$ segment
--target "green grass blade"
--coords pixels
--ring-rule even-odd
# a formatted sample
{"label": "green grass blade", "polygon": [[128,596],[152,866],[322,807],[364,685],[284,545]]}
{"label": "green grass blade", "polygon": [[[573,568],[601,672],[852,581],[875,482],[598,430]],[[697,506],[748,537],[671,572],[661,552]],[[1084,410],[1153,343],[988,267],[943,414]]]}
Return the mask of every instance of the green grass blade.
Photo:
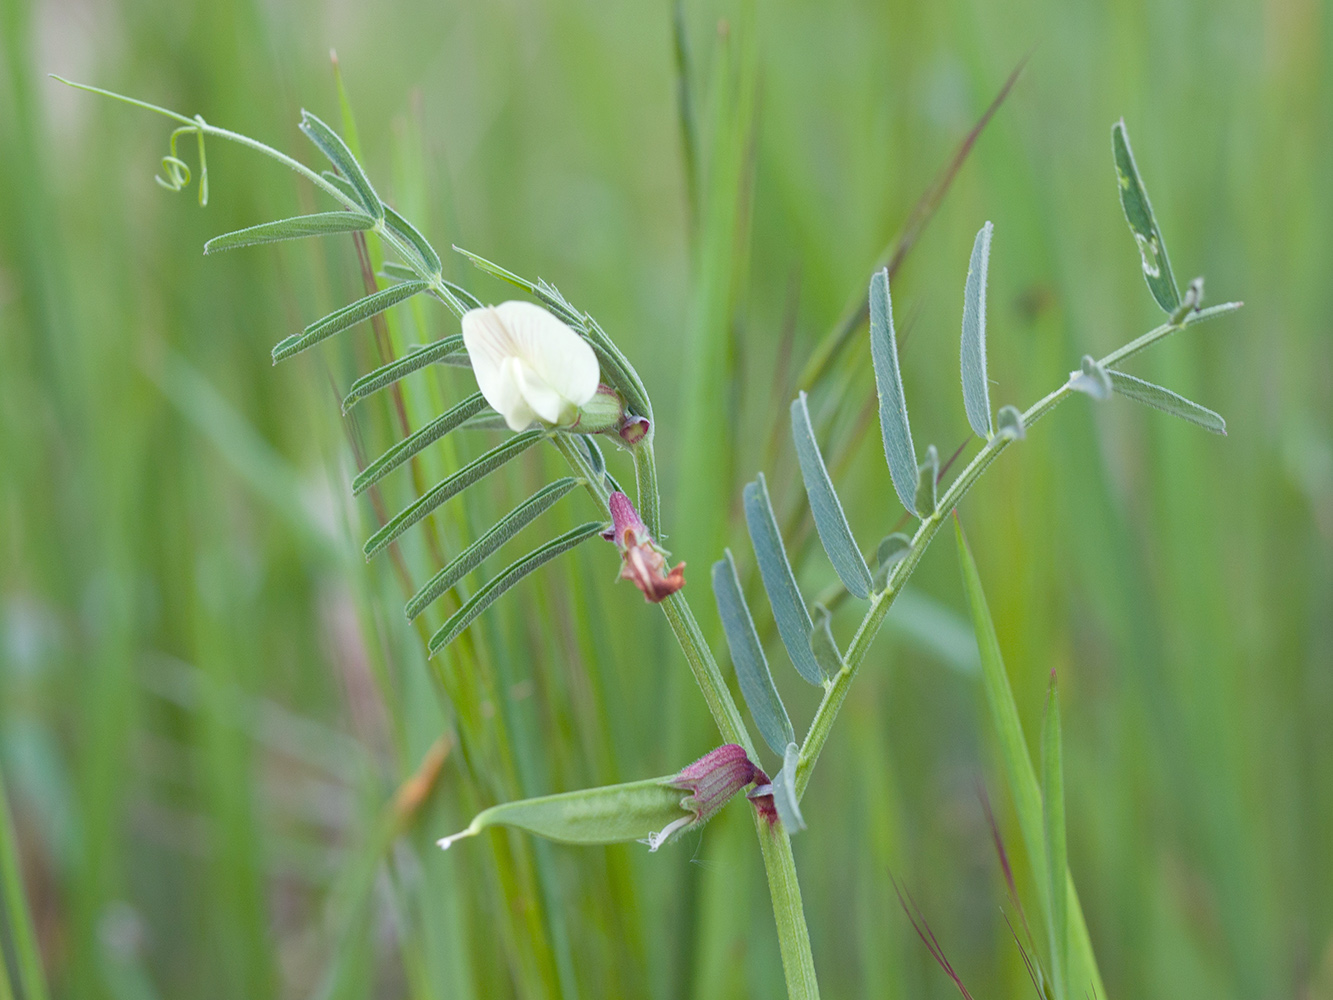
{"label": "green grass blade", "polygon": [[466,350],[461,334],[443,338],[411,352],[370,372],[355,381],[342,403],[342,409],[345,414],[351,407],[402,378],[433,363],[444,361],[448,356]]}
{"label": "green grass blade", "polygon": [[372,217],[363,213],[344,211],[337,211],[300,216],[261,224],[215,237],[207,242],[204,247],[205,254],[242,247],[317,236],[363,231],[373,228],[375,221]]}
{"label": "green grass blade", "polygon": [[429,654],[433,655],[451,642],[504,593],[542,565],[588,539],[600,534],[605,527],[605,522],[589,522],[560,536],[512,564],[469,599],[431,638],[428,645]]}
{"label": "green grass blade", "polygon": [[357,496],[427,447],[451,432],[487,406],[484,397],[478,392],[448,410],[388,450],[358,474],[352,484],[352,493]]}
{"label": "green grass blade", "polygon": [[1048,881],[1044,847],[1044,822],[1040,790],[1024,738],[1021,723],[976,565],[966,541],[961,525],[955,516],[955,528],[964,586],[981,657],[983,686],[987,703],[1000,745],[1005,774],[1025,843],[1038,884],[1046,885]]}
{"label": "green grass blade", "polygon": [[972,430],[985,441],[992,435],[992,426],[986,352],[986,298],[988,265],[993,226],[988,220],[976,236],[966,279],[960,355],[961,376],[966,414]]}
{"label": "green grass blade", "polygon": [[292,335],[273,347],[272,356],[275,363],[285,360],[340,332],[358,324],[427,289],[429,285],[423,281],[408,281],[382,289],[344,307],[306,327],[302,333]]}
{"label": "green grass blade", "polygon": [[[828,472],[813,431],[805,393],[801,392],[791,405],[792,432],[801,471],[817,532],[835,570],[849,593],[860,599],[867,599],[872,581],[871,575],[852,533]],[[915,485],[915,464],[913,464],[913,481]]]}
{"label": "green grass blade", "polygon": [[433,275],[438,275],[442,268],[442,263],[438,254],[430,243],[410,222],[387,204],[383,206],[386,223],[389,228],[414,247],[427,273]]}
{"label": "green grass blade", "polygon": [[446,565],[426,584],[417,591],[407,603],[405,611],[409,621],[414,620],[422,611],[476,568],[487,558],[572,490],[583,484],[584,480],[571,477],[564,477],[547,485],[514,509]]}
{"label": "green grass blade", "polygon": [[1113,369],[1106,369],[1113,391],[1146,405],[1176,416],[1216,434],[1226,435],[1226,421],[1218,414],[1163,387]]}
{"label": "green grass blade", "polygon": [[[1045,817],[1042,796],[999,647],[998,640],[977,569],[960,524],[955,515],[955,532],[964,586],[981,658],[983,689],[1001,749],[1003,768],[1035,883],[1042,887],[1052,884],[1046,850]],[[1066,885],[1069,967],[1067,978],[1072,985],[1071,996],[1083,997],[1086,988],[1091,996],[1106,996],[1073,881],[1066,871],[1063,881]],[[1052,921],[1049,892],[1039,893],[1043,914],[1049,927]]]}
{"label": "green grass blade", "polygon": [[871,351],[879,402],[879,413],[884,451],[894,487],[904,507],[912,514],[916,514],[915,496],[918,466],[913,445],[898,360],[887,267],[872,275],[869,297]]}
{"label": "green grass blade", "polygon": [[812,621],[797,584],[772,508],[764,476],[760,473],[757,480],[746,485],[743,494],[746,523],[761,575],[773,612],[779,634],[798,673],[812,684],[820,687],[825,679],[811,648]]}
{"label": "green grass blade", "polygon": [[1113,154],[1121,201],[1125,216],[1140,252],[1143,272],[1149,288],[1158,305],[1169,315],[1174,313],[1180,305],[1181,298],[1171,270],[1165,244],[1131,150],[1124,121],[1120,119],[1113,127]]}
{"label": "green grass blade", "polygon": [[384,206],[375,191],[363,169],[341,137],[319,118],[303,109],[300,129],[324,154],[355,190],[357,200],[369,214],[379,222],[385,218]]}
{"label": "green grass blade", "polygon": [[1068,895],[1065,889],[1067,858],[1061,725],[1056,679],[1053,671],[1041,740],[1043,783],[1042,794],[1046,852],[1050,877],[1046,891],[1051,895],[1049,930],[1051,942],[1052,968],[1057,1000],[1069,998],[1067,973],[1068,957]]}
{"label": "green grass blade", "polygon": [[793,727],[775,686],[752,618],[741,589],[732,555],[727,549],[723,558],[712,566],[712,584],[719,614],[742,693],[761,734],[774,753],[782,755],[795,738]]}
{"label": "green grass blade", "polygon": [[409,528],[414,525],[442,504],[502,466],[547,436],[544,430],[531,430],[515,435],[440,482],[427,493],[396,515],[368,539],[363,549],[366,559],[371,559]]}
{"label": "green grass blade", "polygon": [[[3,891],[0,925],[7,925],[17,970],[17,983],[25,1000],[46,1000],[48,991],[30,908],[24,888],[15,832],[5,783],[0,772],[0,887]],[[0,977],[5,977],[0,989],[8,989],[10,985],[5,966],[4,956],[0,956]]]}

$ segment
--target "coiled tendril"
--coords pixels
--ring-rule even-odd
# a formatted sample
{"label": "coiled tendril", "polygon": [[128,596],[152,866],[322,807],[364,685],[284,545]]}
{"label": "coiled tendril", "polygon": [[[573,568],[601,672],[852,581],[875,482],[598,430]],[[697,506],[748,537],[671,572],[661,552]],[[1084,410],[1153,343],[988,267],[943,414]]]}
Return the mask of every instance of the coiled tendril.
{"label": "coiled tendril", "polygon": [[179,127],[171,133],[169,141],[170,154],[162,158],[162,172],[167,176],[155,175],[154,179],[161,187],[173,191],[180,191],[189,185],[191,178],[191,173],[187,163],[177,155],[177,140],[183,134],[193,133],[197,136],[199,165],[199,203],[201,207],[206,206],[208,201],[208,180],[205,145],[205,131],[206,123],[201,115],[195,115],[195,124]]}

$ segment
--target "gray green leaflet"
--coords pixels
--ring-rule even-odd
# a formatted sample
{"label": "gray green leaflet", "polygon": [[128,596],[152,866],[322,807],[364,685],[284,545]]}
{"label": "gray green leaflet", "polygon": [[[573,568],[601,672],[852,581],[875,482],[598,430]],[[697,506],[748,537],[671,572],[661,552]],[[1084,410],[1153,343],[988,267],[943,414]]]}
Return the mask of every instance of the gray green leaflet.
{"label": "gray green leaflet", "polygon": [[354,405],[409,374],[436,362],[443,362],[451,355],[462,352],[462,357],[466,358],[462,335],[454,335],[414,349],[403,356],[378,368],[356,380],[342,402],[342,407],[344,414]]}
{"label": "gray green leaflet", "polygon": [[424,269],[428,274],[435,275],[440,272],[442,264],[437,252],[418,230],[407,220],[391,207],[384,205],[387,226],[413,247]]}
{"label": "gray green leaflet", "polygon": [[1104,401],[1110,398],[1112,391],[1112,384],[1107,369],[1088,354],[1082,358],[1080,371],[1071,372],[1069,384],[1072,389],[1086,394],[1095,400]]}
{"label": "gray green leaflet", "polygon": [[977,234],[971,256],[965,287],[960,356],[961,376],[966,414],[972,430],[985,441],[992,435],[986,345],[986,299],[988,264],[993,227],[988,220]]}
{"label": "gray green leaflet", "polygon": [[335,211],[302,216],[260,224],[214,237],[205,244],[204,250],[205,254],[242,247],[323,235],[338,234],[368,230],[376,224],[374,218],[361,212]]}
{"label": "gray green leaflet", "polygon": [[600,534],[606,527],[605,522],[589,522],[559,536],[512,564],[485,585],[459,608],[428,641],[428,653],[432,656],[453,641],[497,599],[528,575],[552,559],[568,551],[584,541]]}
{"label": "gray green leaflet", "polygon": [[584,484],[583,480],[564,476],[542,488],[509,513],[447,564],[408,600],[405,611],[408,621],[413,620],[431,603],[455,585],[519,532],[573,489]]}
{"label": "gray green leaflet", "polygon": [[809,640],[809,647],[825,679],[830,678],[842,670],[844,662],[831,630],[831,614],[827,608],[817,602],[813,621],[813,625]]}
{"label": "gray green leaflet", "polygon": [[1025,438],[1026,432],[1025,425],[1022,413],[1015,406],[1007,405],[1000,408],[996,417],[997,435],[1012,440],[1021,440]]}
{"label": "gray green leaflet", "polygon": [[486,407],[485,398],[478,392],[445,412],[391,448],[370,464],[352,481],[352,495],[358,495],[430,445],[439,440]]}
{"label": "gray green leaflet", "polygon": [[1174,415],[1216,434],[1226,435],[1226,421],[1218,414],[1161,386],[1110,368],[1107,372],[1113,391],[1136,401]]}
{"label": "gray green leaflet", "polygon": [[1113,153],[1123,210],[1141,255],[1142,269],[1149,288],[1158,305],[1168,314],[1173,314],[1181,304],[1180,294],[1174,279],[1163,239],[1130,147],[1124,120],[1120,119],[1113,127]]}
{"label": "gray green leaflet", "polygon": [[918,478],[915,498],[918,515],[923,518],[931,517],[936,511],[937,503],[937,484],[939,476],[939,462],[937,448],[931,444],[927,450],[925,460],[918,468]]}
{"label": "gray green leaflet", "polygon": [[354,190],[357,200],[366,211],[379,221],[385,219],[385,209],[364,171],[343,140],[325,123],[310,112],[303,110],[300,129],[324,154]]}
{"label": "gray green leaflet", "polygon": [[513,436],[446,478],[417,500],[387,522],[367,540],[363,548],[365,556],[368,560],[376,555],[406,531],[442,504],[500,467],[547,436],[544,430],[530,430]]}
{"label": "gray green leaflet", "polygon": [[405,281],[370,294],[344,307],[306,327],[302,333],[289,336],[273,348],[272,356],[275,363],[285,360],[336,334],[360,323],[425,290],[429,287],[425,281]]}
{"label": "gray green leaflet", "polygon": [[874,576],[874,585],[876,590],[882,590],[887,586],[888,578],[894,567],[906,557],[911,547],[911,540],[907,535],[894,532],[881,541],[877,549],[877,564]]}
{"label": "gray green leaflet", "polygon": [[788,833],[792,834],[807,829],[801,812],[795,786],[795,777],[799,756],[799,748],[795,742],[789,742],[783,752],[784,764],[772,781],[772,793],[779,816]]}
{"label": "gray green leaflet", "polygon": [[712,583],[718,610],[741,690],[759,731],[774,753],[782,754],[786,746],[794,740],[794,730],[773,682],[749,609],[742,593],[731,552],[727,550],[723,558],[712,566]]}
{"label": "gray green leaflet", "polygon": [[883,268],[872,276],[869,295],[870,330],[871,350],[879,402],[879,413],[884,450],[892,481],[900,500],[909,513],[916,514],[915,495],[917,483],[917,465],[899,367],[887,268]]}
{"label": "gray green leaflet", "polygon": [[850,594],[861,599],[867,599],[872,581],[870,573],[860,552],[830,478],[812,428],[805,393],[801,392],[791,405],[792,432],[801,471],[817,532],[835,570]]}
{"label": "gray green leaflet", "polygon": [[765,589],[768,595],[779,634],[799,674],[811,684],[822,685],[823,677],[810,647],[811,619],[796,582],[771,505],[764,477],[761,472],[755,482],[747,483],[743,493],[746,522]]}

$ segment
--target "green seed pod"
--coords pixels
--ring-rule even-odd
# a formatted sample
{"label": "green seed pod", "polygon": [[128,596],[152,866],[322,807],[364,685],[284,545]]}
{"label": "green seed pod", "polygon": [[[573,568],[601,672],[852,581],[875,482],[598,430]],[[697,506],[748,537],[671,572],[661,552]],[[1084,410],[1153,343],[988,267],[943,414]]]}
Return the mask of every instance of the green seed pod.
{"label": "green seed pod", "polygon": [[654,851],[687,830],[703,826],[737,791],[755,781],[756,769],[740,746],[726,743],[674,775],[523,800],[494,806],[478,814],[464,831],[437,841],[446,850],[457,840],[474,836],[490,826],[504,825],[514,827],[557,842],[589,845],[636,841],[644,842]]}

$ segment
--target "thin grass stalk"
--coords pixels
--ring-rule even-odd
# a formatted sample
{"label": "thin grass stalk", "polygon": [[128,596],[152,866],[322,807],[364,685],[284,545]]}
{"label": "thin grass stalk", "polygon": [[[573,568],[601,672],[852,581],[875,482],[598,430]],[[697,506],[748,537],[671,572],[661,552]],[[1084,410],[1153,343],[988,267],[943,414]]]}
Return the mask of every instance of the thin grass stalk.
{"label": "thin grass stalk", "polygon": [[[23,883],[16,833],[2,770],[0,770],[0,881],[3,885],[4,920],[0,924],[8,925],[18,973],[17,981],[24,1000],[47,1000],[48,989],[31,913]],[[0,988],[8,990],[11,984],[8,971],[4,966],[4,943],[0,940]]]}

